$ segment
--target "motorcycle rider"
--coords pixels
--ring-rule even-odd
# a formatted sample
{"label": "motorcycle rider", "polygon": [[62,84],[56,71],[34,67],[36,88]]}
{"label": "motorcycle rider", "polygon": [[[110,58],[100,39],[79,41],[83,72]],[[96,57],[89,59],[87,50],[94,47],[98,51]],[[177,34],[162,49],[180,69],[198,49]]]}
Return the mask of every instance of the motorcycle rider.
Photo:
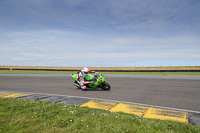
{"label": "motorcycle rider", "polygon": [[86,77],[88,73],[93,73],[98,74],[98,72],[92,71],[90,70],[86,67],[85,66],[82,70],[77,72],[77,82],[74,83],[74,85],[79,87],[80,86],[82,90],[85,90],[87,88],[86,85],[86,84],[93,83],[93,81],[86,81],[84,78]]}

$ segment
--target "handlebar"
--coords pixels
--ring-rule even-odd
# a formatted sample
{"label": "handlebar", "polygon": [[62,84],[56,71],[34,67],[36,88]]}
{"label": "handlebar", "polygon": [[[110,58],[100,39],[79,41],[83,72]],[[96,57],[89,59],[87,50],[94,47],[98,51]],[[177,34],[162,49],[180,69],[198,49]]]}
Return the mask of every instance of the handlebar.
{"label": "handlebar", "polygon": [[95,82],[97,81],[98,77],[99,76],[95,74],[92,80]]}

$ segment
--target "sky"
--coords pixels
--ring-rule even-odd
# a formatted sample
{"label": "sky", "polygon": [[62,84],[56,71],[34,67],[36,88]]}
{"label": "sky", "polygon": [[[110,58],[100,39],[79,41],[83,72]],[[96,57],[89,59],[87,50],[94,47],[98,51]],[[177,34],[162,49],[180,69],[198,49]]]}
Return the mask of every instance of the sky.
{"label": "sky", "polygon": [[200,66],[200,0],[108,0],[0,0],[0,65],[29,66],[44,66],[67,67],[132,67],[155,66]]}

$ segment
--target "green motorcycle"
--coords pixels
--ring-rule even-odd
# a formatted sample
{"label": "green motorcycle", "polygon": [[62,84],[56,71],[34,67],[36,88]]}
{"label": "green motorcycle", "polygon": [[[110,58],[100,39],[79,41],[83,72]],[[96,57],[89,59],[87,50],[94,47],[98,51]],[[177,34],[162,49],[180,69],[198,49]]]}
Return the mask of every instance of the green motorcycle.
{"label": "green motorcycle", "polygon": [[[95,75],[91,74],[87,74],[87,76],[85,76],[85,80],[89,81],[93,81],[93,83],[90,83],[86,85],[88,89],[89,88],[100,88],[104,90],[110,90],[110,86],[105,80],[104,76],[101,74],[93,74]],[[74,82],[78,88],[81,88],[77,81],[77,74],[71,74],[72,78],[75,79],[75,82]]]}

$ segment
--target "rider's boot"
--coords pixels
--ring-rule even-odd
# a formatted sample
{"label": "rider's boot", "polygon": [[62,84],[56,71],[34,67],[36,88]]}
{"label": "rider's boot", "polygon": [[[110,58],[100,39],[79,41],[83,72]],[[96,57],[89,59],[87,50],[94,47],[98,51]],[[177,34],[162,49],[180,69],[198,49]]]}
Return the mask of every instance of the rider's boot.
{"label": "rider's boot", "polygon": [[82,84],[81,89],[85,91],[87,87],[85,86],[87,85],[83,85]]}

